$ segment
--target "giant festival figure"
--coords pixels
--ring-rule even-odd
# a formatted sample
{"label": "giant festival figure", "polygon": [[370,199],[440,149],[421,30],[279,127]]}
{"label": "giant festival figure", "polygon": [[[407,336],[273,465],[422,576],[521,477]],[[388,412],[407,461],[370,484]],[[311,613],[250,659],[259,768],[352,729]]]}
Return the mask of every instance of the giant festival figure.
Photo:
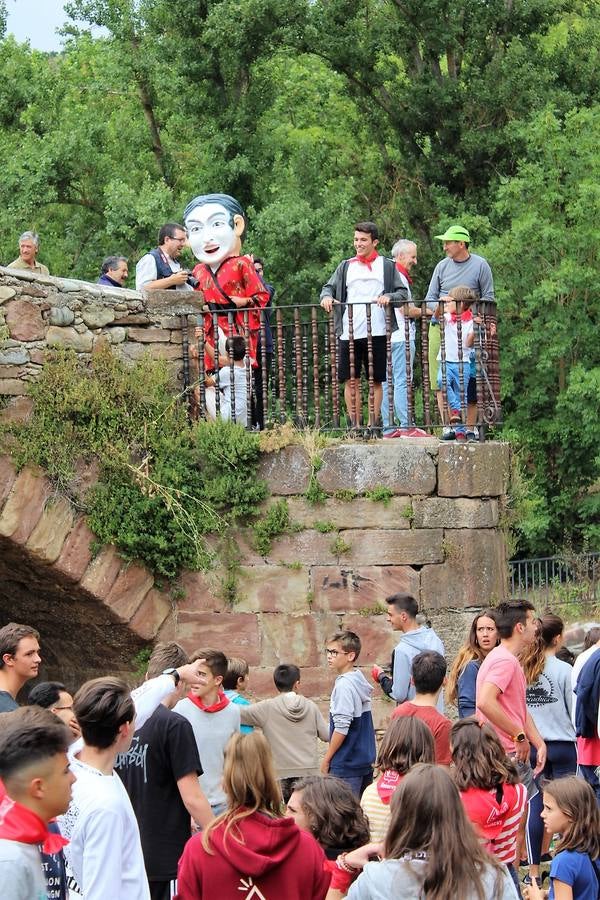
{"label": "giant festival figure", "polygon": [[[199,261],[192,273],[198,282],[196,290],[203,292],[206,304],[211,312],[204,315],[205,357],[207,371],[219,366],[215,358],[215,342],[221,355],[225,355],[225,338],[238,335],[246,337],[251,364],[255,368],[260,325],[260,309],[266,306],[269,300],[269,292],[257,274],[251,258],[241,255],[241,248],[247,225],[245,213],[239,202],[228,194],[202,194],[191,200],[184,212],[184,223],[188,233],[190,248]],[[213,313],[217,313],[219,336],[215,336]],[[244,310],[247,310],[247,336],[245,324]],[[233,311],[231,323],[228,314]]]}

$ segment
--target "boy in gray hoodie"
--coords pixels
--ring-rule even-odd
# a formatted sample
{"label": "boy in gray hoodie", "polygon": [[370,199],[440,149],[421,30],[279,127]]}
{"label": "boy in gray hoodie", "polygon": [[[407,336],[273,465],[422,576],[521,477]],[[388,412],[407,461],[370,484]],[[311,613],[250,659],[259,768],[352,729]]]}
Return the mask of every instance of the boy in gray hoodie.
{"label": "boy in gray hoodie", "polygon": [[[392,678],[386,675],[383,669],[378,666],[373,666],[372,673],[374,679],[386,693],[398,703],[414,699],[415,689],[411,681],[413,658],[424,650],[433,650],[445,656],[444,644],[432,628],[421,626],[417,623],[418,601],[409,594],[399,593],[385,598],[388,605],[388,621],[393,630],[400,630],[402,635],[393,653],[392,660]],[[443,713],[444,709],[443,693],[440,693],[436,706],[439,712]]]}
{"label": "boy in gray hoodie", "polygon": [[246,706],[240,706],[241,724],[261,728],[270,746],[274,759],[277,775],[281,785],[284,802],[289,800],[295,781],[307,775],[318,774],[317,738],[325,742],[329,741],[329,730],[316,704],[298,693],[300,682],[300,669],[294,664],[280,664],[274,670],[273,679],[280,696]]}
{"label": "boy in gray hoodie", "polygon": [[358,635],[350,631],[334,633],[327,641],[326,648],[328,667],[337,674],[330,702],[330,744],[321,765],[321,773],[334,775],[346,781],[358,797],[372,781],[376,750],[374,727],[371,709],[371,697],[373,689],[359,669],[355,668],[361,649],[361,642]]}

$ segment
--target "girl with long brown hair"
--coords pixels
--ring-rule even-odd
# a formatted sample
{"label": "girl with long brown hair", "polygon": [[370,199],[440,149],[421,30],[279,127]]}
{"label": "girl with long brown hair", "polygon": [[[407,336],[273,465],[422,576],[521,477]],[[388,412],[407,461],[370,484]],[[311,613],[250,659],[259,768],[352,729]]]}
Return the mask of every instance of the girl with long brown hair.
{"label": "girl with long brown hair", "polygon": [[[577,767],[576,736],[571,717],[572,689],[571,681],[572,669],[568,664],[556,658],[556,654],[562,645],[564,624],[560,617],[546,612],[539,620],[538,634],[536,640],[524,650],[521,660],[527,683],[526,699],[528,709],[540,734],[546,743],[547,757],[544,768],[538,777],[538,783],[575,774]],[[530,867],[525,883],[539,876],[543,837],[542,806],[542,796],[539,792],[529,803],[526,837],[528,860]],[[534,769],[536,764],[536,748],[532,748],[531,763]]]}
{"label": "girl with long brown hair", "polygon": [[[583,780],[573,775],[547,783],[544,789],[544,805],[542,815],[548,835],[560,834],[560,839],[556,846],[556,854],[551,864],[549,900],[596,900],[600,895],[600,812],[593,789]],[[540,900],[544,895],[534,881],[523,890],[527,900]]]}
{"label": "girl with long brown hair", "polygon": [[519,826],[526,805],[526,789],[519,781],[519,777],[515,764],[506,754],[493,728],[472,717],[454,722],[450,737],[453,765],[451,772],[467,814],[477,833],[485,840],[487,849],[507,866],[515,884],[519,881],[514,865],[517,852],[517,841]]}
{"label": "girl with long brown hair", "polygon": [[230,739],[225,752],[223,783],[228,803],[227,809],[187,843],[179,864],[176,900],[239,900],[263,896],[284,897],[288,900],[325,900],[331,876],[324,869],[325,858],[322,850],[311,834],[298,828],[293,820],[283,816],[281,794],[274,768],[270,749],[263,735],[254,731],[250,734],[235,733]]}
{"label": "girl with long brown hair", "polygon": [[489,608],[477,614],[472,622],[467,640],[456,656],[447,678],[446,691],[446,698],[449,703],[457,705],[459,718],[464,718],[475,715],[476,706],[475,702],[477,674],[482,662],[491,650],[497,645],[499,640],[493,610]]}
{"label": "girl with long brown hair", "polygon": [[405,775],[418,762],[435,763],[435,746],[432,732],[420,719],[410,716],[393,718],[382,739],[377,756],[377,766],[380,773],[376,781],[365,789],[361,798],[361,805],[368,818],[370,830],[370,841],[377,843],[383,841],[389,824],[390,814],[390,804],[393,794]]}
{"label": "girl with long brown hair", "polygon": [[346,900],[416,900],[448,900],[453,897],[462,900],[515,900],[517,893],[506,868],[489,854],[480,843],[466,816],[456,787],[446,769],[428,764],[417,764],[405,777],[392,798],[390,826],[384,843],[382,861],[366,863],[361,874],[350,888]]}

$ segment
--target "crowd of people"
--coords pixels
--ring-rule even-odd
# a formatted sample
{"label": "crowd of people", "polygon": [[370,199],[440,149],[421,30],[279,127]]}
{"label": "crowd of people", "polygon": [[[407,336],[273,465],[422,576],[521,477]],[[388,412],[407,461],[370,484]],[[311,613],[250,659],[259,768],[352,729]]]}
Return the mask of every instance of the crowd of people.
{"label": "crowd of people", "polygon": [[[336,337],[335,364],[337,381],[342,384],[349,426],[356,429],[363,423],[362,376],[370,381],[369,428],[380,428],[384,438],[413,438],[429,436],[415,424],[409,398],[412,394],[416,345],[416,323],[424,316],[428,319],[426,351],[432,389],[436,392],[443,440],[478,441],[476,335],[487,327],[480,303],[494,303],[493,275],[486,260],[470,251],[471,236],[463,226],[453,225],[435,238],[442,241],[445,257],[436,265],[422,304],[418,304],[411,291],[413,269],[417,264],[417,244],[403,237],[393,245],[391,259],[378,253],[379,233],[375,222],[356,223],[353,242],[356,255],[341,262],[320,292],[320,305],[332,319]],[[230,195],[210,194],[194,198],[184,212],[184,225],[169,221],[159,228],[157,246],[141,256],[135,267],[136,290],[202,291],[208,312],[198,320],[204,349],[201,390],[196,401],[209,418],[233,419],[245,426],[264,427],[264,390],[268,385],[273,357],[273,336],[270,319],[275,290],[264,278],[264,260],[243,254],[241,249],[247,223],[243,208]],[[48,275],[48,269],[36,261],[40,238],[33,232],[24,232],[19,241],[19,257],[8,266]],[[99,284],[118,289],[125,287],[129,274],[127,257],[112,254],[102,262]],[[199,261],[191,270],[183,267],[179,258],[187,244]],[[197,358],[196,345],[191,354]]]}
{"label": "crowd of people", "polygon": [[[548,612],[537,618],[529,601],[509,601],[478,613],[448,675],[444,644],[429,624],[420,624],[417,603],[408,593],[387,597],[389,625],[401,634],[390,662],[371,667],[371,680],[396,703],[386,731],[377,742],[371,708],[375,688],[361,668],[361,636],[348,630],[331,634],[323,649],[333,680],[327,725],[316,702],[302,695],[301,667],[281,662],[273,672],[274,696],[254,703],[247,697],[251,675],[246,661],[212,648],[199,648],[190,658],[176,642],[157,644],[151,654],[145,681],[131,692],[123,680],[109,675],[86,682],[73,694],[60,682],[35,683],[22,707],[16,697],[40,671],[40,636],[32,626],[9,623],[0,629],[0,874],[3,900],[147,900],[239,898],[301,900],[348,900],[540,898],[546,877],[552,900],[598,900],[600,882],[600,630],[591,629],[578,659],[564,659],[562,619]],[[454,721],[444,713],[444,698],[459,714]]]}

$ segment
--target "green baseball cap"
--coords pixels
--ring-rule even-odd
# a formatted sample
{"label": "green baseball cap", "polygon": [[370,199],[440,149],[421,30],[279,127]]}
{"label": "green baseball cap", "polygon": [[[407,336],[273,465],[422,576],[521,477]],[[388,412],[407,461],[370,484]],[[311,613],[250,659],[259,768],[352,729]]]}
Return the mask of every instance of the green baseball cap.
{"label": "green baseball cap", "polygon": [[452,225],[447,228],[444,234],[436,235],[435,238],[444,241],[463,241],[467,243],[471,242],[470,234],[467,229],[459,225]]}

